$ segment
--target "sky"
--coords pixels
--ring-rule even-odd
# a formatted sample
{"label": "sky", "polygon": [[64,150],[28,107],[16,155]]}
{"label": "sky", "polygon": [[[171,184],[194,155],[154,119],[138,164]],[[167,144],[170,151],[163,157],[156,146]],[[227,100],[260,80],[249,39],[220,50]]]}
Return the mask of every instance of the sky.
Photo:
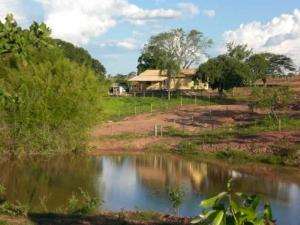
{"label": "sky", "polygon": [[202,32],[205,36],[212,39],[215,44],[208,50],[209,56],[213,57],[224,52],[225,43],[232,41],[239,44],[247,44],[256,52],[263,52],[267,51],[290,56],[300,67],[300,0],[245,0],[241,1],[235,0],[176,0],[0,0],[0,20],[3,20],[7,13],[13,13],[18,23],[23,27],[28,27],[33,21],[44,22],[51,28],[53,37],[63,39],[88,50],[94,58],[99,59],[105,66],[109,74],[126,73],[136,71],[137,61],[143,47],[153,35],[176,28],[182,28],[187,32],[194,28]]}

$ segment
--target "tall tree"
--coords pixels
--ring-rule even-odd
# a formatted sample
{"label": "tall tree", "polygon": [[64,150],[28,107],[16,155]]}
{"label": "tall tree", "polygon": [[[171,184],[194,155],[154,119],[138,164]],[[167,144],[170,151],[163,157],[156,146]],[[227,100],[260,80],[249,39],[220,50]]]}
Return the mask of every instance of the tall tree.
{"label": "tall tree", "polygon": [[157,55],[161,55],[161,52],[165,52],[168,57],[175,61],[179,63],[180,68],[186,69],[191,67],[200,63],[202,58],[207,55],[207,50],[212,44],[212,40],[205,37],[202,32],[195,30],[191,30],[188,34],[182,29],[174,29],[167,32],[164,32],[150,38],[149,42],[145,46],[139,59],[138,69],[140,73],[141,72],[147,69],[158,69],[161,60],[157,60]]}
{"label": "tall tree", "polygon": [[267,79],[267,76],[269,68],[269,62],[263,54],[253,54],[255,55],[251,55],[246,61],[250,68],[252,73],[250,77],[248,78],[248,82],[250,85],[254,84],[255,81],[260,79],[265,83]]}
{"label": "tall tree", "polygon": [[252,54],[252,49],[249,49],[247,45],[243,44],[235,44],[234,42],[230,42],[226,44],[227,50],[227,55],[241,61],[244,61],[248,59]]}

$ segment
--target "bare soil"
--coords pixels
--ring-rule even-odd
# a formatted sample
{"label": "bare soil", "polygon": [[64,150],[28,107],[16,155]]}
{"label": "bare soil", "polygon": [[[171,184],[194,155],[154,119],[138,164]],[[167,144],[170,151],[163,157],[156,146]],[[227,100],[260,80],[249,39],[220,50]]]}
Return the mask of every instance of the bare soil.
{"label": "bare soil", "polygon": [[[262,118],[266,115],[263,111],[250,112],[247,105],[238,104],[236,105],[222,105],[202,106],[192,105],[179,107],[175,109],[166,112],[148,113],[128,117],[121,121],[117,122],[110,122],[100,125],[93,130],[90,145],[93,149],[92,154],[96,154],[104,152],[114,152],[127,151],[138,152],[143,151],[154,145],[167,145],[171,148],[176,146],[184,138],[174,137],[154,136],[154,125],[162,125],[163,129],[170,127],[193,133],[215,129],[236,124],[245,124],[256,119]],[[221,140],[216,144],[208,145],[207,144],[201,145],[201,150],[206,151],[218,151],[226,148],[239,149],[247,151],[251,153],[270,153],[270,147],[282,142],[289,143],[300,143],[300,128],[299,131],[264,132],[251,136],[246,136],[236,137],[231,139]],[[297,112],[293,113],[298,116]]]}

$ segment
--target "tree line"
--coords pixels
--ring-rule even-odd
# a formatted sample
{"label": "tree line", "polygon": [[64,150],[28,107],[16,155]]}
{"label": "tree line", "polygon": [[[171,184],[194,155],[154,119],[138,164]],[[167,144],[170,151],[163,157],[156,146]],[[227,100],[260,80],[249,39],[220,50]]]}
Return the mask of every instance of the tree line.
{"label": "tree line", "polygon": [[[144,47],[138,61],[138,74],[148,69],[158,69],[167,73],[169,82],[168,89],[170,94],[170,82],[174,79],[181,69],[185,69],[194,67],[198,68],[197,76],[194,79],[198,81],[208,82],[212,89],[217,89],[222,96],[223,90],[228,90],[237,87],[254,85],[257,80],[262,80],[265,85],[268,76],[273,75],[275,76],[295,72],[296,68],[291,58],[283,55],[266,52],[262,53],[256,53],[246,45],[231,43],[227,43],[227,52],[216,57],[210,58],[207,51],[212,46],[213,41],[205,36],[201,31],[193,30],[186,32],[182,29],[174,29],[151,37],[147,44]],[[208,59],[207,61],[203,63],[204,59]]]}

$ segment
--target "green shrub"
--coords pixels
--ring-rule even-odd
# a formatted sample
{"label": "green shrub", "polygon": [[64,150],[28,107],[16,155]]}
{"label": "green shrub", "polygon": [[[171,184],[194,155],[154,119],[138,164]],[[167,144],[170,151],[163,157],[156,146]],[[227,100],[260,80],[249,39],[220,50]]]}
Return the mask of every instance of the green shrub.
{"label": "green shrub", "polygon": [[67,207],[67,210],[66,210],[68,214],[77,215],[87,215],[93,213],[99,206],[102,202],[97,198],[92,197],[86,192],[80,189],[80,193],[78,196],[73,194],[71,198],[69,199]]}
{"label": "green shrub", "polygon": [[81,65],[66,58],[62,49],[54,43],[50,36],[50,29],[43,23],[39,24],[34,22],[28,29],[24,29],[17,25],[12,15],[8,15],[3,24],[0,20],[0,34],[1,38],[0,45],[0,148],[5,151],[16,154],[23,152],[29,152],[48,153],[53,151],[78,150],[83,145],[88,128],[95,122],[96,117],[99,112],[98,106],[99,102],[99,82],[93,69],[89,66]]}
{"label": "green shrub", "polygon": [[179,217],[179,208],[183,201],[184,196],[185,194],[183,189],[179,187],[174,187],[176,188],[170,188],[169,191],[168,196],[174,210]]}
{"label": "green shrub", "polygon": [[273,114],[275,110],[284,108],[289,104],[293,102],[294,94],[292,90],[288,87],[253,87],[252,90],[250,97],[251,101],[250,100],[249,107],[250,109],[261,108],[268,109]]}
{"label": "green shrub", "polygon": [[28,211],[28,207],[19,203],[15,204],[13,204],[7,201],[5,197],[5,191],[6,191],[5,187],[1,184],[0,185],[0,215],[17,216],[26,216]]}
{"label": "green shrub", "polygon": [[53,50],[32,51],[31,57],[40,59],[38,63],[35,59],[29,62],[24,65],[22,60],[15,59],[17,64],[15,68],[0,65],[0,88],[5,92],[4,103],[0,109],[0,113],[3,115],[0,119],[0,125],[4,126],[5,132],[2,133],[1,144],[14,153],[19,153],[23,151],[45,152],[63,150],[75,150],[81,147],[86,136],[87,129],[95,122],[96,116],[99,110],[97,106],[98,102],[98,87],[97,80],[93,72],[87,68],[71,62],[63,57],[59,51]]}

